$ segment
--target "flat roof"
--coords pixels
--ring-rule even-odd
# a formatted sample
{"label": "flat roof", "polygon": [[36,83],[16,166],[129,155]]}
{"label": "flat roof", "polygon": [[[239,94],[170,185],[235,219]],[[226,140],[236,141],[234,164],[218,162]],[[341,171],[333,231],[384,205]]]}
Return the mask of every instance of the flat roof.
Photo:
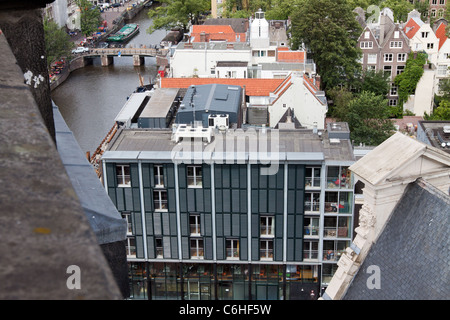
{"label": "flat roof", "polygon": [[141,105],[146,97],[149,95],[149,92],[143,92],[141,93],[132,93],[118,114],[115,119],[115,122],[121,122],[125,123],[132,119],[135,115]]}
{"label": "flat roof", "polygon": [[165,118],[167,115],[178,94],[179,89],[173,88],[157,88],[152,92],[150,100],[147,103],[140,116],[140,118]]}
{"label": "flat roof", "polygon": [[[103,160],[130,160],[135,159],[160,161],[169,160],[182,155],[187,150],[195,150],[195,157],[205,160],[218,159],[243,160],[254,159],[255,155],[268,157],[274,159],[276,152],[278,161],[297,161],[301,162],[310,161],[346,161],[350,163],[354,161],[353,151],[349,140],[342,139],[339,143],[332,144],[327,141],[326,134],[321,138],[310,130],[282,130],[254,128],[229,129],[225,135],[216,130],[211,143],[202,143],[191,149],[191,142],[183,141],[179,143],[172,142],[172,129],[123,129],[111,143],[103,156]],[[230,138],[234,141],[232,148],[226,144]],[[260,150],[260,146],[267,147]],[[261,144],[261,139],[266,140]],[[194,156],[194,151],[189,155]]]}

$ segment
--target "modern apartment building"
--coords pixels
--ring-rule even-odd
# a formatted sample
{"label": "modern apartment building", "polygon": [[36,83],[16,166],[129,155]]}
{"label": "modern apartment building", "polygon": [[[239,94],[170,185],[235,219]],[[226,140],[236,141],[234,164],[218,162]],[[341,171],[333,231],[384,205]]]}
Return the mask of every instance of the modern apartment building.
{"label": "modern apartment building", "polygon": [[353,232],[353,182],[348,167],[355,162],[347,125],[343,123],[329,124],[327,130],[304,129],[284,130],[250,127],[232,128],[225,125],[196,127],[190,123],[178,124],[171,129],[158,129],[125,127],[120,130],[102,157],[104,185],[111,199],[128,223],[128,252],[132,299],[184,299],[188,300],[241,299],[316,299],[336,271],[339,257],[351,243]]}

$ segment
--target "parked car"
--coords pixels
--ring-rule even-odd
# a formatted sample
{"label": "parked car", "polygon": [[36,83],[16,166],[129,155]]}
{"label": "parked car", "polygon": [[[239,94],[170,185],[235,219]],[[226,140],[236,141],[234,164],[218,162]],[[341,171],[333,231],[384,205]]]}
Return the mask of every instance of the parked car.
{"label": "parked car", "polygon": [[122,5],[119,3],[114,3],[110,6],[115,7],[119,7]]}
{"label": "parked car", "polygon": [[89,51],[89,49],[85,47],[77,47],[76,49],[72,50],[72,52],[73,54],[87,52]]}

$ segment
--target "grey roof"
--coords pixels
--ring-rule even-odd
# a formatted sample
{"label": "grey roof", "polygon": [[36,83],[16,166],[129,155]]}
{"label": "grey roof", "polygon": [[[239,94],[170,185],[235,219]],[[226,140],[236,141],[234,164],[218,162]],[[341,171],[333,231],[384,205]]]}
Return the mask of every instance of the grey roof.
{"label": "grey roof", "polygon": [[210,84],[206,85],[198,85],[189,87],[177,112],[176,123],[192,123],[193,111],[195,111],[195,119],[199,121],[203,120],[205,126],[207,126],[207,114],[228,114],[230,117],[230,123],[237,123],[241,102],[242,88],[238,86],[219,84]]}
{"label": "grey roof", "polygon": [[[444,193],[422,179],[418,180],[408,185],[402,197],[393,211],[390,219],[378,239],[373,245],[345,295],[343,300],[355,300],[359,299],[370,300],[419,300],[436,299],[447,300],[450,296],[450,204],[450,196]],[[367,271],[369,266],[378,266],[380,277],[380,289],[367,289],[368,278],[373,273]]]}
{"label": "grey roof", "polygon": [[151,97],[150,99],[141,113],[140,118],[162,118],[166,117],[178,94],[179,89],[173,88],[157,88],[151,93]]}
{"label": "grey roof", "polygon": [[[218,159],[234,155],[237,159],[241,154],[242,149],[246,160],[252,156],[259,142],[249,143],[248,139],[241,143],[237,140],[255,133],[259,139],[266,139],[267,152],[275,151],[278,155],[278,160],[303,161],[343,161],[351,163],[354,159],[352,148],[349,140],[342,140],[338,143],[330,144],[327,140],[327,134],[321,139],[318,135],[307,129],[283,130],[276,130],[266,129],[266,136],[261,129],[251,127],[244,129],[229,129],[227,134],[236,135],[234,146],[231,152],[226,147],[225,139],[223,145],[202,143],[197,147],[192,148],[188,145],[188,149],[204,153],[201,159]],[[184,148],[182,143],[176,143],[171,140],[173,130],[167,129],[124,129],[119,132],[101,158],[106,161],[152,160],[163,162],[172,160],[176,151]],[[218,132],[216,131],[211,143],[217,143]]]}
{"label": "grey roof", "polygon": [[205,20],[204,25],[230,25],[235,33],[246,33],[248,29],[249,23],[248,24],[248,19],[242,18],[213,18]]}
{"label": "grey roof", "polygon": [[91,165],[87,160],[77,142],[73,134],[66,124],[58,108],[54,105],[53,110],[56,135],[56,142],[61,159],[88,220],[97,238],[98,244],[105,244],[125,240],[127,227],[126,222],[121,216],[109,197]]}

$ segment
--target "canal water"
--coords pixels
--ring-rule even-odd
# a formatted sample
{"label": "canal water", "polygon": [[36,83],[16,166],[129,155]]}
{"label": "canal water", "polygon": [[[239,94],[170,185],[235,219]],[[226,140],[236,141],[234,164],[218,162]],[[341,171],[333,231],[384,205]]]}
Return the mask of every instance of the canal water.
{"label": "canal water", "polygon": [[[95,59],[92,65],[73,71],[65,82],[51,92],[53,100],[58,107],[69,128],[70,128],[84,153],[88,151],[92,154],[100,144],[113,125],[115,118],[125,103],[128,96],[140,85],[139,74],[143,77],[145,85],[153,81],[157,74],[156,59],[151,57],[145,58],[145,64],[139,67],[133,67],[132,57],[114,58],[114,63],[107,67],[101,67],[100,58]],[[146,33],[146,29],[151,25],[152,21],[147,15],[148,9],[144,8],[131,22],[140,24],[140,32],[126,45],[135,47],[159,44],[166,34],[166,30],[158,30],[151,34]]]}

